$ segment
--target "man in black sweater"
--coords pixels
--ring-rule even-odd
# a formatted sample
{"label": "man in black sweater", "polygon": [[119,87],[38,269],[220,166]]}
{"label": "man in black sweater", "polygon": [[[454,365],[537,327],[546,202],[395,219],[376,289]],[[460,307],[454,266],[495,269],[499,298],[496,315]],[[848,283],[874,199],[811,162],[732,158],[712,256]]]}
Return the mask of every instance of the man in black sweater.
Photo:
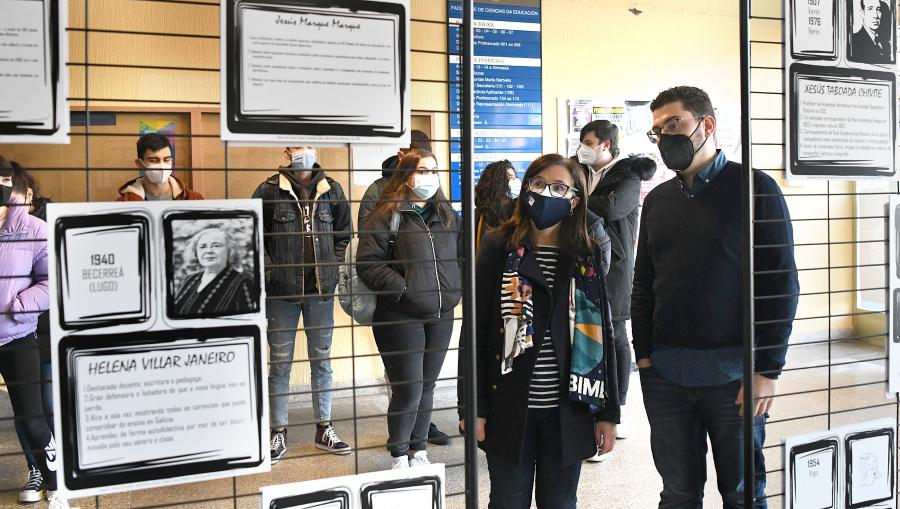
{"label": "man in black sweater", "polygon": [[[744,410],[754,414],[755,475],[754,496],[764,497],[765,467],[762,452],[767,412],[772,405],[776,380],[783,366],[799,293],[789,212],[780,189],[772,178],[758,170],[753,172],[755,204],[754,259],[755,281],[754,297],[774,297],[755,301],[756,338],[757,353],[753,378],[754,405],[743,409],[742,292],[742,234],[740,188],[742,165],[728,161],[715,144],[716,118],[709,96],[696,87],[676,87],[662,92],[651,104],[654,128],[647,134],[658,145],[665,164],[678,176],[658,187],[645,198],[640,225],[631,311],[635,353],[651,432],[651,446],[656,466],[664,482],[659,508],[701,507],[704,494],[707,436],[712,446],[719,488],[725,508],[743,508],[742,417]],[[754,504],[755,509],[767,507],[764,498]]]}

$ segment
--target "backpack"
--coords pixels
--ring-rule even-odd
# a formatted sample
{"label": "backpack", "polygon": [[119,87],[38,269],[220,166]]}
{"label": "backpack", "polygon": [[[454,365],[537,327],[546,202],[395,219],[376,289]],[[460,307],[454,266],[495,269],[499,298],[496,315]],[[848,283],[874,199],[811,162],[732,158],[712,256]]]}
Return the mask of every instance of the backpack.
{"label": "backpack", "polygon": [[[356,256],[359,238],[353,238],[346,249],[344,264],[340,266],[337,287],[338,300],[342,308],[353,320],[362,325],[371,325],[378,298],[363,282],[356,272]],[[387,250],[387,259],[391,259],[399,228],[401,217],[400,212],[394,211],[391,219]]]}

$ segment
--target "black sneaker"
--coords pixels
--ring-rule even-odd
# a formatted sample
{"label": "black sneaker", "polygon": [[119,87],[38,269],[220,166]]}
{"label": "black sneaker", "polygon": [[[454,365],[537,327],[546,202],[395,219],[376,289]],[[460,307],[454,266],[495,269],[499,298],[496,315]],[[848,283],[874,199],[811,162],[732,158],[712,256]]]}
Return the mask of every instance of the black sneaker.
{"label": "black sneaker", "polygon": [[278,431],[272,431],[271,436],[270,446],[271,464],[275,465],[287,451],[286,444],[286,429]]}
{"label": "black sneaker", "polygon": [[430,423],[428,432],[428,436],[427,440],[430,444],[444,446],[450,444],[451,440],[450,436],[438,429],[434,423]]}
{"label": "black sneaker", "polygon": [[17,499],[19,503],[35,503],[41,501],[44,493],[42,488],[43,480],[41,472],[35,467],[31,465],[27,482],[19,493]]}
{"label": "black sneaker", "polygon": [[334,454],[341,455],[350,454],[351,450],[350,445],[341,440],[338,436],[332,424],[324,425],[317,424],[317,430],[315,438],[315,444],[317,448]]}

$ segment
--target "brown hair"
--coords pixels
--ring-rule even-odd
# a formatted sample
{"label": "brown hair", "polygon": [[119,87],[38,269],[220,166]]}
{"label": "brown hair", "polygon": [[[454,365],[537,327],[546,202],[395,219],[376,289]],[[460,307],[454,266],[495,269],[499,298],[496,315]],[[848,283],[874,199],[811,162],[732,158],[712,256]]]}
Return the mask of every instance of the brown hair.
{"label": "brown hair", "polygon": [[[531,163],[525,173],[523,179],[525,186],[522,191],[527,191],[527,184],[529,180],[551,166],[562,166],[567,169],[573,180],[576,191],[575,196],[580,198],[579,202],[570,215],[563,219],[559,235],[559,247],[561,251],[565,251],[576,255],[587,256],[591,254],[593,241],[587,232],[586,213],[587,201],[585,197],[586,180],[583,171],[577,163],[559,154],[547,154],[538,158]],[[512,217],[501,226],[508,236],[507,249],[512,250],[517,248],[527,242],[531,242],[533,223],[526,210],[525,199],[529,193],[523,192],[516,201],[516,205]]]}
{"label": "brown hair", "polygon": [[[398,209],[402,203],[419,200],[406,184],[408,177],[416,171],[421,160],[427,158],[437,159],[434,154],[426,150],[415,150],[405,154],[392,174],[377,205],[376,210],[387,210],[392,212]],[[446,228],[450,226],[456,214],[440,187],[428,201]]]}

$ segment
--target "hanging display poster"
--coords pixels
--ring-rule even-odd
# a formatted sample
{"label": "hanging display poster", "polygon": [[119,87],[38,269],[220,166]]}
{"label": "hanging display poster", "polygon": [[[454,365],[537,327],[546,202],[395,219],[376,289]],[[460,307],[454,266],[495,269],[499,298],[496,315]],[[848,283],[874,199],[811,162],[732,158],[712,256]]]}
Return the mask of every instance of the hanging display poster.
{"label": "hanging display poster", "polygon": [[784,109],[786,122],[785,137],[785,166],[788,178],[897,178],[895,155],[897,126],[896,119],[897,106],[896,4],[878,0],[785,0],[785,64]]}
{"label": "hanging display poster", "polygon": [[260,509],[397,509],[404,508],[443,509],[445,494],[445,468],[443,464],[433,464],[414,468],[382,471],[350,476],[322,479],[262,488]]}
{"label": "hanging display poster", "polygon": [[842,509],[871,508],[896,509],[895,493],[896,477],[896,423],[894,419],[886,418],[813,433],[789,437],[784,440],[785,509]]}
{"label": "hanging display poster", "polygon": [[50,204],[48,208],[51,304],[51,355],[54,377],[54,415],[60,490],[73,498],[268,471],[270,467],[267,393],[264,350],[266,330],[260,200],[142,202]]}
{"label": "hanging display poster", "polygon": [[221,139],[225,141],[253,144],[277,143],[281,144],[372,143],[408,146],[410,129],[409,0],[327,0],[319,2],[298,2],[291,0],[223,0],[221,4],[221,99]]}
{"label": "hanging display poster", "polygon": [[67,2],[52,0],[2,0],[0,4],[0,92],[0,143],[29,143],[68,144],[70,119],[67,100],[68,85],[66,24],[68,20]]}

